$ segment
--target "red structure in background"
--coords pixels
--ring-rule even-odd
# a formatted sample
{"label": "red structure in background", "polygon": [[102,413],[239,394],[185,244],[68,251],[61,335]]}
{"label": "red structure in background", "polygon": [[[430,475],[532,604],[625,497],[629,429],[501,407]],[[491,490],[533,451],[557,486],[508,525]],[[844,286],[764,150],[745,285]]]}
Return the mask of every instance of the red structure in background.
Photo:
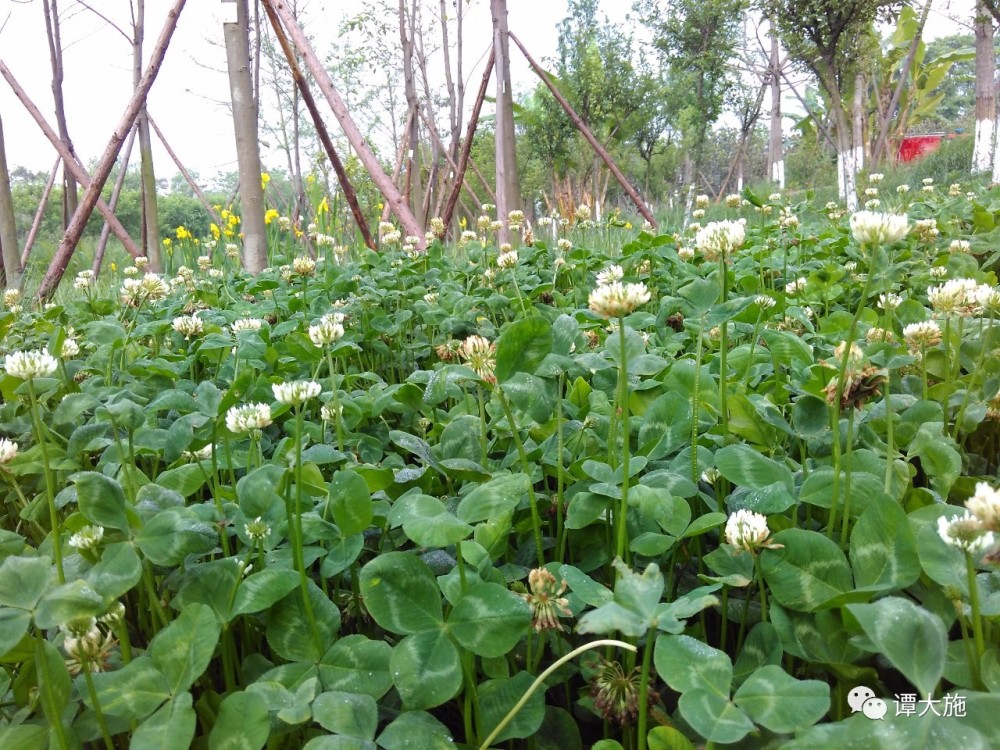
{"label": "red structure in background", "polygon": [[904,136],[901,140],[897,156],[900,162],[911,162],[921,158],[937,150],[944,138],[954,138],[954,134],[947,134],[943,132]]}

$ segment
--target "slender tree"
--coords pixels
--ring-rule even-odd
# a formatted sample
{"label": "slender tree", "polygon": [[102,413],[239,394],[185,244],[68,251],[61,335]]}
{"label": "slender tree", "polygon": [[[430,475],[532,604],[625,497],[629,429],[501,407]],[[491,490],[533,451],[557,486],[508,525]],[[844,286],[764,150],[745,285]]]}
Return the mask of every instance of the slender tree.
{"label": "slender tree", "polygon": [[[145,103],[139,112],[136,125],[140,156],[141,191],[143,210],[143,228],[144,248],[151,269],[157,272],[162,271],[156,181],[152,150],[150,129]],[[145,0],[136,0],[136,4],[132,7],[133,86],[138,87],[143,68],[143,47],[145,23]]]}
{"label": "slender tree", "polygon": [[507,21],[507,0],[491,0],[491,7],[493,26],[493,46],[495,58],[496,90],[496,175],[497,209],[502,226],[500,236],[501,243],[510,241],[507,218],[510,211],[521,209],[521,201],[516,154],[513,108],[513,95],[510,78],[509,51],[509,41]]}
{"label": "slender tree", "polygon": [[[61,139],[70,153],[76,155],[69,135],[65,110],[63,92],[64,71],[59,12],[56,0],[43,0],[42,4],[52,71],[52,87],[58,132]],[[77,182],[64,162],[63,179],[63,222],[64,228],[68,226],[70,219],[76,211],[78,203]]]}
{"label": "slender tree", "polygon": [[976,117],[972,172],[978,174],[990,172],[993,162],[994,133],[996,116],[995,73],[995,57],[993,41],[994,30],[992,17],[982,1],[977,3],[975,14],[975,46],[976,50],[975,101]]}
{"label": "slender tree", "polygon": [[0,246],[3,268],[6,278],[6,282],[9,287],[16,287],[20,285],[21,273],[21,263],[17,237],[14,210],[7,161],[2,120],[0,120]]}

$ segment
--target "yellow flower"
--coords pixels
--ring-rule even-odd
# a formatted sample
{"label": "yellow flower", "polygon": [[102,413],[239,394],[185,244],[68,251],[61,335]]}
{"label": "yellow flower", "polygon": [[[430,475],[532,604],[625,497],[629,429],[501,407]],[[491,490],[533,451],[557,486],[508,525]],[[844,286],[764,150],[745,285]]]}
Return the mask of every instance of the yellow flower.
{"label": "yellow flower", "polygon": [[315,183],[316,179],[315,175],[311,174],[308,174],[306,178],[307,183],[311,185],[311,184]]}
{"label": "yellow flower", "polygon": [[277,210],[272,208],[266,211],[264,217],[265,224],[268,225],[270,224],[272,220],[278,218],[280,214]]}
{"label": "yellow flower", "polygon": [[227,237],[233,237],[235,233],[234,232],[234,231],[228,228],[224,230],[224,235]]}
{"label": "yellow flower", "polygon": [[265,172],[261,172],[261,179],[262,189],[266,189],[267,185],[271,178],[269,174]]}
{"label": "yellow flower", "polygon": [[303,236],[304,232],[297,227],[295,229],[295,237],[298,238]]}
{"label": "yellow flower", "polygon": [[228,223],[230,226],[234,226],[240,223],[240,218],[237,214],[230,213],[228,217]]}
{"label": "yellow flower", "polygon": [[327,213],[329,210],[328,198],[325,195],[317,208],[317,214],[321,215]]}
{"label": "yellow flower", "polygon": [[114,262],[113,261],[110,265],[112,272],[117,271],[117,264]]}
{"label": "yellow flower", "polygon": [[210,225],[210,230],[214,238],[217,240],[219,239],[221,232],[220,228],[216,223],[212,222]]}
{"label": "yellow flower", "polygon": [[459,221],[460,226],[463,230],[466,228],[467,224],[465,217],[461,217]]}
{"label": "yellow flower", "polygon": [[217,204],[215,204],[214,206],[213,204],[213,209],[217,212],[223,211],[221,205]]}
{"label": "yellow flower", "polygon": [[168,238],[163,239],[163,245],[167,247],[168,248],[172,245],[172,241],[171,238],[167,237]]}
{"label": "yellow flower", "polygon": [[182,225],[181,225],[176,228],[175,233],[177,239],[182,240],[187,239],[192,237],[191,233]]}
{"label": "yellow flower", "polygon": [[228,219],[230,215],[230,211],[227,209],[222,209],[220,215],[223,221],[229,220]]}

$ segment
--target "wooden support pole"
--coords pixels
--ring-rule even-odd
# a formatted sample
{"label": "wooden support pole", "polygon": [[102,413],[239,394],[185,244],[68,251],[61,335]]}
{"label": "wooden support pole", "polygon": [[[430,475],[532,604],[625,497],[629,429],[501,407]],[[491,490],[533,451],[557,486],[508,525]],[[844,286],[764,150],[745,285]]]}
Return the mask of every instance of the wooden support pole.
{"label": "wooden support pole", "polygon": [[221,228],[222,219],[209,202],[201,189],[170,146],[166,140],[162,132],[147,111],[147,119],[164,148],[175,164],[209,215],[215,218]]}
{"label": "wooden support pole", "polygon": [[56,177],[62,161],[62,157],[57,157],[56,161],[51,171],[47,182],[44,189],[32,224],[25,242],[21,257],[21,265],[23,269],[26,265],[33,245],[41,226],[48,200],[55,182]]}
{"label": "wooden support pole", "polygon": [[170,40],[176,27],[179,15],[187,0],[176,0],[173,7],[168,11],[163,29],[151,54],[150,61],[123,115],[99,161],[92,180],[86,190],[57,250],[52,263],[44,275],[37,294],[39,300],[48,300],[55,291],[77,246],[88,219],[99,199],[101,191],[112,169],[124,141],[132,127],[163,62]]}
{"label": "wooden support pole", "polygon": [[480,114],[494,65],[495,59],[494,49],[491,47],[490,53],[470,116],[462,146],[455,177],[455,182],[447,203],[442,217],[446,227],[450,227],[451,221],[460,193],[464,178],[465,171],[468,165],[473,140],[478,124]]}
{"label": "wooden support pole", "polygon": [[[40,112],[21,87],[3,61],[0,59],[0,73],[7,81],[18,98],[60,155],[64,166],[84,189],[88,189],[91,183],[91,179],[82,165],[62,140],[45,120]],[[124,247],[134,258],[143,254],[124,228],[104,201],[98,197],[96,207]],[[26,242],[25,253],[30,250],[31,245]]]}
{"label": "wooden support pole", "polygon": [[[403,130],[396,156],[395,164],[391,179],[393,184],[398,188],[404,161],[404,157],[408,142],[409,125],[414,113],[411,111],[408,115],[406,126]],[[390,216],[391,208],[388,203],[384,203],[381,215],[381,222],[387,222]]]}
{"label": "wooden support pole", "polygon": [[[432,137],[438,145],[446,159],[449,165],[455,172],[457,177],[458,171],[458,167],[451,158],[440,137],[432,123],[421,109],[420,116],[428,127]],[[474,201],[478,202],[478,197],[472,189],[463,181],[460,183],[472,197]]]}
{"label": "wooden support pole", "polygon": [[296,49],[301,55],[336,117],[348,140],[375,184],[399,220],[405,234],[418,237],[418,246],[422,251],[426,246],[425,234],[399,191],[382,169],[378,159],[347,110],[346,105],[288,6],[286,0],[263,0],[264,5],[273,9],[279,17]]}
{"label": "wooden support pole", "polygon": [[573,123],[585,138],[597,154],[605,163],[620,185],[631,198],[639,212],[656,229],[657,223],[654,216],[638,193],[621,171],[608,152],[599,142],[548,76],[514,34],[510,32],[509,37],[517,45],[533,69],[546,85],[555,98],[567,113]]}
{"label": "wooden support pole", "polygon": [[284,53],[289,65],[289,69],[304,102],[309,111],[318,135],[330,160],[342,190],[366,245],[371,249],[377,251],[377,246],[371,234],[369,226],[360,206],[356,193],[322,118],[320,111],[296,59],[295,53],[273,8],[266,3],[264,6],[276,37]]}
{"label": "wooden support pole", "polygon": [[[138,127],[133,127],[123,151],[119,172],[108,203],[111,211],[115,212],[127,175],[128,167],[134,142],[138,134]],[[95,251],[91,269],[95,277],[99,276],[101,270],[106,249],[110,234],[110,225],[105,222]]]}

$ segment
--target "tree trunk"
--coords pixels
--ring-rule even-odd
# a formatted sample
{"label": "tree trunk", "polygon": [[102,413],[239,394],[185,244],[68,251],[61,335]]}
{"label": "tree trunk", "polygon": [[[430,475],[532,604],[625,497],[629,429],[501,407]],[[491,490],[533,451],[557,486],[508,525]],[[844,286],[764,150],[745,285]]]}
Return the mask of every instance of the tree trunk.
{"label": "tree trunk", "polygon": [[510,80],[509,51],[509,39],[507,23],[507,0],[491,0],[491,10],[493,26],[493,45],[495,57],[496,85],[496,109],[495,126],[497,215],[501,223],[499,243],[509,243],[508,215],[510,211],[522,209],[517,166],[513,110],[513,99]]}
{"label": "tree trunk", "polygon": [[48,300],[55,291],[77,246],[88,219],[99,199],[100,193],[113,167],[126,136],[131,129],[162,64],[169,43],[186,0],[176,0],[174,6],[168,11],[163,29],[151,56],[149,64],[110,140],[99,160],[90,184],[86,190],[47,271],[42,280],[37,294],[38,300]]}
{"label": "tree trunk", "polygon": [[264,209],[257,113],[254,98],[250,63],[248,10],[246,0],[237,0],[237,21],[223,24],[229,76],[240,185],[240,201],[243,238],[243,268],[253,274],[260,273],[268,264],[264,216]]}
{"label": "tree trunk", "polygon": [[768,171],[771,180],[782,190],[785,186],[785,177],[783,153],[783,143],[781,101],[781,76],[779,51],[779,43],[776,30],[772,26],[770,33],[770,44],[769,79],[771,102],[768,155]]}
{"label": "tree trunk", "polygon": [[418,237],[418,248],[425,249],[426,243],[423,232],[415,217],[403,200],[401,194],[385,173],[376,156],[348,112],[344,102],[325,69],[319,60],[306,36],[290,12],[285,0],[262,0],[266,5],[271,7],[280,18],[289,36],[302,57],[339,122],[348,140],[374,183],[399,219],[405,234]]}
{"label": "tree trunk", "polygon": [[[109,200],[109,208],[115,212],[127,175],[130,158],[138,128],[136,127],[131,132],[123,150],[120,162],[119,172]],[[91,269],[95,277],[99,276],[111,231],[110,223],[105,222],[95,251]]]}
{"label": "tree trunk", "polygon": [[57,157],[56,161],[53,167],[50,171],[49,177],[44,188],[30,229],[26,238],[22,252],[20,265],[22,269],[26,266],[36,237],[40,229],[43,220],[46,207],[62,161],[61,157]]}
{"label": "tree trunk", "polygon": [[408,9],[404,0],[398,0],[398,12],[404,83],[404,91],[407,105],[409,129],[408,134],[409,144],[405,159],[406,169],[406,180],[411,210],[415,216],[421,216],[423,201],[422,195],[418,108],[419,104],[416,89],[414,57],[416,3]]}
{"label": "tree trunk", "polygon": [[993,146],[996,111],[994,81],[995,69],[993,39],[993,21],[981,1],[976,5],[975,30],[975,42],[976,56],[975,101],[976,119],[972,171],[975,175],[990,172],[993,163]]}
{"label": "tree trunk", "polygon": [[7,286],[13,288],[19,288],[21,279],[21,262],[16,230],[13,202],[10,185],[10,179],[7,164],[2,119],[0,119],[0,250],[2,250],[2,260]]}
{"label": "tree trunk", "polygon": [[863,169],[865,160],[865,139],[864,134],[865,112],[865,96],[867,84],[864,75],[859,73],[855,78],[853,97],[852,116],[853,171],[856,176]]}
{"label": "tree trunk", "polygon": [[[76,156],[72,142],[69,136],[65,111],[62,86],[64,75],[59,14],[56,0],[43,0],[42,6],[44,15],[52,70],[52,87],[57,125],[60,138],[70,153]],[[64,160],[63,183],[63,227],[67,227],[78,206],[77,181],[69,168],[68,162]]]}
{"label": "tree trunk", "polygon": [[[137,126],[140,156],[140,169],[142,189],[144,240],[145,252],[151,270],[158,273],[162,271],[156,183],[148,118],[145,105],[138,114]],[[133,85],[137,87],[142,74],[142,49],[144,34],[144,0],[137,0],[133,31]]]}

